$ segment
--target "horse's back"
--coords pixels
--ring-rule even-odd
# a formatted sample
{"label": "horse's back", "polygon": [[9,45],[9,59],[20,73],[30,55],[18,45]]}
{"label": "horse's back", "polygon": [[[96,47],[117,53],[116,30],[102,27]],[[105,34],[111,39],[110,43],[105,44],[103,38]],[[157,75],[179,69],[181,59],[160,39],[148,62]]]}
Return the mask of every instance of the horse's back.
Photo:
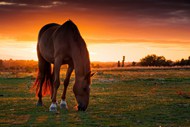
{"label": "horse's back", "polygon": [[44,25],[40,30],[38,36],[38,40],[39,38],[40,37],[41,37],[43,33],[47,30],[52,27],[59,26],[59,24],[55,23],[51,23]]}
{"label": "horse's back", "polygon": [[72,21],[68,20],[68,21],[61,25],[55,32],[53,38],[54,47],[55,51],[54,53],[55,57],[61,55],[62,59],[63,57],[67,57],[71,56],[72,49],[76,46],[75,45],[73,42],[75,42],[74,37],[74,32],[72,27],[73,27]]}
{"label": "horse's back", "polygon": [[52,40],[53,36],[53,33],[57,30],[60,25],[55,23],[50,23],[52,24],[48,24],[42,27],[39,33],[38,38],[38,49],[37,49],[41,56],[47,61],[51,63],[53,63],[54,59],[54,49],[53,38]]}
{"label": "horse's back", "polygon": [[[81,47],[86,47],[86,45],[80,34],[80,33],[76,25],[70,20],[68,20],[57,29],[54,35],[54,49],[57,49],[57,53],[60,53],[60,50],[63,52],[61,53],[66,55],[64,56],[72,56],[72,53],[76,51],[75,50],[81,49]],[[56,52],[55,50],[55,54],[56,56]]]}
{"label": "horse's back", "polygon": [[79,31],[77,27],[72,21],[68,20],[68,21],[61,25],[53,23],[52,24],[48,24],[43,27],[42,28],[39,33],[38,46],[39,44],[39,50],[43,58],[47,61],[51,63],[54,63],[55,59],[57,58],[62,61],[63,64],[66,63],[72,59],[72,54],[76,52],[76,50],[81,49],[81,45],[82,47],[86,47],[85,42],[82,40],[81,42],[82,37],[80,35]]}

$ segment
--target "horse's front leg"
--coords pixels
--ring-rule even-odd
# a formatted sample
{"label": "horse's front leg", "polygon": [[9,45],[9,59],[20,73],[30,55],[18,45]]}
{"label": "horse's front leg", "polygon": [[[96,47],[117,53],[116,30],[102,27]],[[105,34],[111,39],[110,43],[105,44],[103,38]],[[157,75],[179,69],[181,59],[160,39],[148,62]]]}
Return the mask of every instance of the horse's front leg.
{"label": "horse's front leg", "polygon": [[53,86],[54,82],[54,69],[53,72],[52,72],[50,81],[51,83],[51,89],[52,87],[51,92],[51,100],[53,98],[54,88],[54,84]]}
{"label": "horse's front leg", "polygon": [[57,111],[57,106],[56,101],[57,91],[60,85],[60,72],[61,62],[55,62],[54,67],[54,82],[53,89],[52,104],[50,106],[49,110],[52,111]]}
{"label": "horse's front leg", "polygon": [[67,70],[66,77],[64,81],[64,88],[63,93],[61,99],[60,108],[63,109],[68,109],[68,107],[66,101],[66,93],[68,85],[69,85],[70,77],[72,73],[73,69],[73,65],[69,65],[68,69]]}

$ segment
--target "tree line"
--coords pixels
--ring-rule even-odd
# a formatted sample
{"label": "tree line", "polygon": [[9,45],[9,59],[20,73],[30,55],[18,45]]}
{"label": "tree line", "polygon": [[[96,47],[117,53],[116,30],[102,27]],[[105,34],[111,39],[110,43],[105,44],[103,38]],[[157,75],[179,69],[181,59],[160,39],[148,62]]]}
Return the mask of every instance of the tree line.
{"label": "tree line", "polygon": [[163,56],[158,56],[154,54],[150,55],[148,55],[141,59],[140,60],[139,65],[144,66],[189,66],[190,64],[190,57],[189,55],[188,59],[183,59],[173,62],[175,61],[168,60]]}
{"label": "tree line", "polygon": [[10,59],[8,60],[4,60],[0,59],[0,71],[10,71],[14,70],[15,71],[19,71],[32,72],[36,70],[38,66],[37,65],[37,61],[31,60],[14,60]]}
{"label": "tree line", "polygon": [[[140,62],[133,62],[127,65],[128,66],[190,66],[190,56],[186,59],[183,58],[183,59],[176,61],[168,60],[163,56],[158,56],[154,54],[150,55],[148,55],[141,59],[140,58]],[[4,60],[0,59],[0,71],[8,71],[12,70],[17,71],[21,71],[32,72],[37,70],[38,66],[38,62],[33,60],[11,60],[13,59],[8,60]],[[92,68],[98,68],[113,67],[117,67],[118,62],[92,62],[91,65]]]}

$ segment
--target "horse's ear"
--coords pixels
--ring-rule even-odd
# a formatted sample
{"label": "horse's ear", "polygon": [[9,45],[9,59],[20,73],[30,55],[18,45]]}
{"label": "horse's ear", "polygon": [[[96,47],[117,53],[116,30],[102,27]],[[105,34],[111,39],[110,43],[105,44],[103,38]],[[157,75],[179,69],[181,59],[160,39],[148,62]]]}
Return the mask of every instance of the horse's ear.
{"label": "horse's ear", "polygon": [[91,71],[87,73],[84,79],[86,80],[87,79],[93,76],[95,73],[91,73]]}
{"label": "horse's ear", "polygon": [[91,78],[95,73],[96,72],[92,73],[90,75]]}

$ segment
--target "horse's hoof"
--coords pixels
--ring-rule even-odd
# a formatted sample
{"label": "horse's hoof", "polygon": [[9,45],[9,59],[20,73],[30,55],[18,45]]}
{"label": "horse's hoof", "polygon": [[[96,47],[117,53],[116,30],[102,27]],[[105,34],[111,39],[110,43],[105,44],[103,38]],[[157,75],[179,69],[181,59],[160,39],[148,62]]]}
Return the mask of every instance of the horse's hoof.
{"label": "horse's hoof", "polygon": [[52,112],[57,112],[57,105],[54,103],[52,103],[49,108],[49,111]]}
{"label": "horse's hoof", "polygon": [[60,109],[68,109],[68,107],[66,101],[61,100],[60,107]]}
{"label": "horse's hoof", "polygon": [[36,103],[36,106],[43,106],[43,103],[39,101]]}

